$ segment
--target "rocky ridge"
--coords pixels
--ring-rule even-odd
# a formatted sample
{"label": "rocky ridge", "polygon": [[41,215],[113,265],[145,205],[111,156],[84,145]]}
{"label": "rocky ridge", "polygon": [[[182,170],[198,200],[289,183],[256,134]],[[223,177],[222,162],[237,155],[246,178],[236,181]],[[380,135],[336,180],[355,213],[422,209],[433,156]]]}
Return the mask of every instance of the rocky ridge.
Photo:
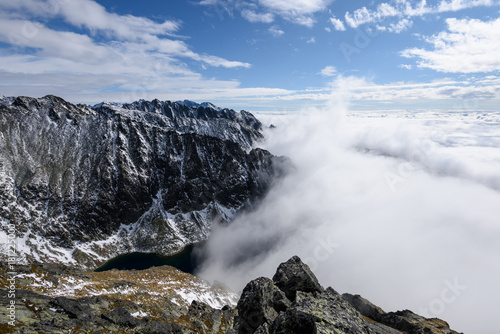
{"label": "rocky ridge", "polygon": [[[330,287],[323,288],[311,270],[296,255],[280,265],[272,279],[261,277],[248,282],[236,304],[236,297],[221,286],[211,286],[200,279],[167,266],[154,268],[143,271],[114,271],[95,273],[54,265],[35,265],[18,268],[17,283],[20,289],[16,293],[16,326],[0,325],[0,333],[119,333],[238,334],[327,334],[456,334],[445,321],[436,318],[427,319],[407,310],[388,313],[358,295],[340,294]],[[0,305],[8,305],[5,291],[1,290]],[[72,280],[80,282],[74,289],[68,289],[67,282]],[[0,315],[2,319],[6,318],[6,307],[1,307]],[[0,282],[6,284],[7,276],[0,273]]]}
{"label": "rocky ridge", "polygon": [[236,311],[238,315],[235,319],[235,327],[228,333],[235,334],[308,334],[346,333],[355,334],[422,334],[426,333],[439,334],[456,334],[445,321],[438,319],[427,319],[407,310],[387,313],[358,295],[354,296],[347,294],[341,295],[330,287],[326,288],[322,287],[308,266],[301,261],[299,257],[295,256],[280,265],[272,280],[262,277],[252,281],[246,285],[237,304]]}
{"label": "rocky ridge", "polygon": [[[272,182],[281,172],[282,159],[254,146],[262,137],[262,125],[251,113],[226,109],[214,108],[209,104],[203,105],[154,100],[122,104],[101,103],[93,107],[71,104],[56,96],[46,96],[42,98],[18,97],[0,97],[0,240],[6,240],[9,228],[14,229],[19,259],[22,263],[40,262],[69,264],[84,268],[95,268],[109,259],[121,254],[133,252],[152,252],[164,255],[176,254],[187,245],[206,240],[214,223],[225,223],[231,221],[237,213],[263,196]],[[7,244],[0,244],[0,258],[6,259]]]}

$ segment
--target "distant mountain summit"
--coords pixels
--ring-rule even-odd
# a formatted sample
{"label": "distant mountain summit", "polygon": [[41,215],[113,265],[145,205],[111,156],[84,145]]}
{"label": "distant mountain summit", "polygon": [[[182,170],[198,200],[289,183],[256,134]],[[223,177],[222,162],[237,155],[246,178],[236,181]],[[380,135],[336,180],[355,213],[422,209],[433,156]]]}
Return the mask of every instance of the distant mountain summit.
{"label": "distant mountain summit", "polygon": [[5,241],[11,224],[15,225],[18,249],[21,261],[25,263],[34,261],[62,263],[87,268],[94,268],[116,255],[135,251],[152,252],[167,255],[178,252],[186,245],[206,240],[214,222],[230,222],[237,212],[265,194],[272,180],[280,174],[281,159],[253,145],[262,138],[262,124],[249,112],[216,108],[209,105],[186,105],[182,103],[156,100],[146,101],[142,100],[127,104],[102,103],[93,107],[72,104],[56,96],[46,96],[42,98],[18,97],[0,99],[0,233]]}
{"label": "distant mountain summit", "polygon": [[186,106],[190,108],[198,109],[199,107],[208,108],[209,108],[220,111],[223,108],[218,107],[213,104],[209,102],[204,102],[200,104],[189,100],[184,100],[182,101],[176,101],[176,103]]}

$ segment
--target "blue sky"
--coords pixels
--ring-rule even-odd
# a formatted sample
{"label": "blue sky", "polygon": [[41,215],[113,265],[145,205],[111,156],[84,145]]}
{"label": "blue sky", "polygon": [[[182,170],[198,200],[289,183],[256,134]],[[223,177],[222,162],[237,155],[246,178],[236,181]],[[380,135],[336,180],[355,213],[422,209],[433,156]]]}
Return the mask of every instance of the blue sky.
{"label": "blue sky", "polygon": [[351,101],[351,108],[355,110],[417,110],[421,109],[464,110],[497,110],[500,94],[500,4],[498,0],[400,0],[381,2],[368,1],[290,0],[95,1],[88,0],[3,0],[0,4],[0,94],[38,96],[54,93],[72,102],[95,103],[105,100],[127,102],[142,98],[146,99],[210,101],[224,107],[261,111],[293,111],[307,106],[324,104],[334,94],[340,94]]}

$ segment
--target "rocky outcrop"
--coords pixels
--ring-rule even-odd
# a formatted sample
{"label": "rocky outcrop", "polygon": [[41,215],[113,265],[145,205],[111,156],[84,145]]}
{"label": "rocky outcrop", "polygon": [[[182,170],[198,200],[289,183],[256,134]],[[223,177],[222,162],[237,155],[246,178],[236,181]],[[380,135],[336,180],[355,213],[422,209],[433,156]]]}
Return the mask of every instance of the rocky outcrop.
{"label": "rocky outcrop", "polygon": [[[253,280],[246,285],[235,307],[235,300],[226,299],[231,293],[220,288],[208,288],[200,279],[167,266],[140,271],[113,271],[94,273],[53,265],[41,265],[17,268],[22,272],[17,277],[18,289],[15,294],[16,315],[15,326],[0,323],[0,333],[59,333],[63,332],[94,333],[165,333],[188,334],[402,334],[456,334],[445,321],[438,319],[426,319],[407,310],[387,313],[359,295],[340,294],[330,287],[323,288],[308,267],[297,256],[280,265],[273,280],[263,277]],[[7,318],[9,301],[6,290],[0,290],[0,318]],[[6,269],[0,272],[0,284],[7,286]],[[278,284],[285,287],[293,301],[287,297],[287,292],[279,288]],[[189,303],[185,296],[197,296]],[[223,307],[221,301],[228,301]]]}
{"label": "rocky outcrop", "polygon": [[[187,245],[206,240],[214,223],[231,221],[235,214],[263,196],[271,183],[281,172],[281,159],[274,157],[267,151],[253,147],[256,141],[262,138],[260,123],[251,113],[193,105],[189,107],[183,104],[167,101],[139,101],[129,104],[100,104],[93,107],[74,105],[54,96],[47,96],[39,99],[29,97],[3,98],[0,104],[0,231],[1,241],[8,233],[10,223],[14,225],[20,259],[23,263],[36,262],[62,263],[87,268],[94,268],[116,255],[138,251],[169,255],[180,251]],[[1,254],[6,254],[6,245],[0,245]]]}
{"label": "rocky outcrop", "polygon": [[[80,269],[53,264],[34,264],[27,266],[16,266],[15,284],[16,288],[14,294],[0,288],[0,333],[130,333],[223,334],[234,326],[234,306],[237,300],[237,295],[218,286],[213,286],[197,277],[167,266],[152,268],[140,271],[125,271],[113,270],[105,272],[86,272]],[[9,286],[12,281],[8,268],[0,263],[0,287]],[[7,306],[11,305],[14,301],[15,310],[11,326]]]}
{"label": "rocky outcrop", "polygon": [[450,329],[448,323],[438,318],[432,318],[428,319],[416,314],[409,310],[400,311],[387,313],[374,304],[358,295],[352,295],[347,293],[342,295],[344,299],[348,301],[353,306],[364,316],[395,329],[408,333],[421,334],[429,333],[436,334],[453,334],[457,332]]}
{"label": "rocky outcrop", "polygon": [[319,283],[316,277],[309,267],[302,262],[298,256],[294,256],[286,262],[280,264],[273,278],[273,282],[278,288],[284,292],[288,299],[295,301],[297,291],[316,293],[314,292],[320,293],[324,291],[323,287]]}
{"label": "rocky outcrop", "polygon": [[354,307],[363,315],[367,317],[376,321],[380,321],[380,320],[386,313],[379,307],[359,295],[354,295],[347,293],[345,293],[341,296],[347,301]]}
{"label": "rocky outcrop", "polygon": [[437,333],[458,334],[451,330],[446,322],[438,319],[427,319],[408,311],[402,311],[386,313],[381,309],[360,296],[347,295],[342,296],[330,287],[323,288],[309,268],[296,255],[286,262],[280,265],[272,281],[266,278],[259,278],[248,283],[244,290],[236,308],[238,315],[235,320],[234,334],[315,334],[326,333],[373,334],[392,334],[403,333],[410,334]]}
{"label": "rocky outcrop", "polygon": [[237,306],[239,316],[238,321],[238,325],[239,333],[254,333],[261,325],[272,323],[281,312],[286,310],[291,304],[283,292],[268,278],[261,277],[252,281],[245,286]]}

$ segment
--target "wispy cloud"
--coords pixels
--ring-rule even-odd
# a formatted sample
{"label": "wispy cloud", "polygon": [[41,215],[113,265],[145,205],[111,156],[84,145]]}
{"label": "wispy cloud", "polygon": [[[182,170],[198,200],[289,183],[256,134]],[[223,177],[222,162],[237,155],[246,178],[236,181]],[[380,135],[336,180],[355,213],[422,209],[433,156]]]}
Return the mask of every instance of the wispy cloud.
{"label": "wispy cloud", "polygon": [[[448,110],[458,108],[468,109],[471,100],[476,108],[495,108],[500,98],[500,77],[492,75],[480,78],[471,78],[460,80],[447,78],[426,82],[417,83],[413,82],[396,82],[384,84],[378,84],[364,77],[337,75],[333,69],[327,66],[318,73],[327,76],[335,76],[332,87],[340,80],[343,82],[343,97],[353,103],[353,109],[364,110],[364,105],[369,105],[370,110],[400,109],[426,107],[430,105]],[[331,97],[331,88],[326,87],[292,92],[282,95],[271,97],[274,101],[278,100],[289,101],[329,101]],[[400,66],[409,69],[408,65]]]}
{"label": "wispy cloud", "polygon": [[256,13],[255,11],[247,9],[245,9],[241,11],[241,13],[242,17],[249,21],[254,23],[257,22],[268,23],[272,23],[274,20],[274,15],[270,13]]}
{"label": "wispy cloud", "polygon": [[275,37],[279,37],[286,33],[282,30],[276,25],[271,27],[267,30]]}
{"label": "wispy cloud", "polygon": [[419,58],[418,67],[429,68],[440,72],[455,73],[491,72],[500,70],[500,59],[498,56],[498,50],[500,50],[500,19],[489,21],[483,21],[475,19],[465,19],[459,20],[454,18],[446,19],[448,29],[430,37],[425,37],[424,40],[433,46],[433,50],[428,50],[421,48],[413,48],[404,50],[401,55],[407,58]]}
{"label": "wispy cloud", "polygon": [[392,23],[387,26],[383,26],[377,25],[377,29],[381,31],[386,31],[394,33],[400,33],[408,29],[412,26],[413,23],[414,22],[405,18],[396,23]]}
{"label": "wispy cloud", "polygon": [[[374,9],[369,9],[366,7],[359,8],[352,12],[346,12],[345,17],[346,23],[352,28],[356,28],[364,24],[373,23],[379,23],[392,18],[404,18],[399,20],[400,23],[408,23],[408,18],[432,14],[437,14],[447,12],[452,12],[470,8],[485,6],[491,6],[495,3],[491,0],[441,0],[436,6],[429,6],[425,0],[420,1],[414,5],[410,0],[398,0],[390,3],[381,3]],[[400,32],[403,26],[398,29],[398,25],[394,25],[385,29],[391,32]],[[403,27],[409,27],[407,24]],[[402,20],[406,18],[406,21]]]}
{"label": "wispy cloud", "polygon": [[77,27],[85,28],[93,32],[100,32],[106,34],[108,37],[126,40],[138,40],[142,39],[144,35],[167,35],[177,31],[180,27],[180,22],[176,21],[168,20],[158,23],[146,18],[129,15],[120,15],[108,12],[103,6],[92,0],[75,0],[69,1],[65,0],[57,1],[22,0],[18,1],[12,0],[5,0],[0,4],[0,8],[14,10],[17,15],[27,18],[36,17],[42,17],[46,18],[61,17],[68,23]]}
{"label": "wispy cloud", "polygon": [[311,27],[315,23],[313,16],[315,13],[326,9],[327,5],[333,1],[331,0],[289,0],[285,1],[281,0],[260,0],[259,3],[263,6],[283,17],[295,23]]}
{"label": "wispy cloud", "polygon": [[[325,10],[329,4],[334,0],[290,0],[286,1],[280,0],[259,0],[258,3],[251,1],[238,0],[234,1],[222,0],[203,0],[198,3],[204,5],[215,6],[223,9],[226,13],[231,13],[236,10],[241,11],[241,15],[250,22],[259,22],[270,23],[274,21],[274,17],[278,16],[296,24],[312,27],[315,22],[314,16],[317,12]],[[260,15],[256,10],[261,11]]]}
{"label": "wispy cloud", "polygon": [[345,31],[346,29],[344,23],[339,19],[334,16],[333,15],[330,19],[330,22],[333,26],[335,30],[340,31]]}
{"label": "wispy cloud", "polygon": [[337,69],[333,66],[325,66],[320,72],[321,75],[329,77],[333,76],[337,74]]}

